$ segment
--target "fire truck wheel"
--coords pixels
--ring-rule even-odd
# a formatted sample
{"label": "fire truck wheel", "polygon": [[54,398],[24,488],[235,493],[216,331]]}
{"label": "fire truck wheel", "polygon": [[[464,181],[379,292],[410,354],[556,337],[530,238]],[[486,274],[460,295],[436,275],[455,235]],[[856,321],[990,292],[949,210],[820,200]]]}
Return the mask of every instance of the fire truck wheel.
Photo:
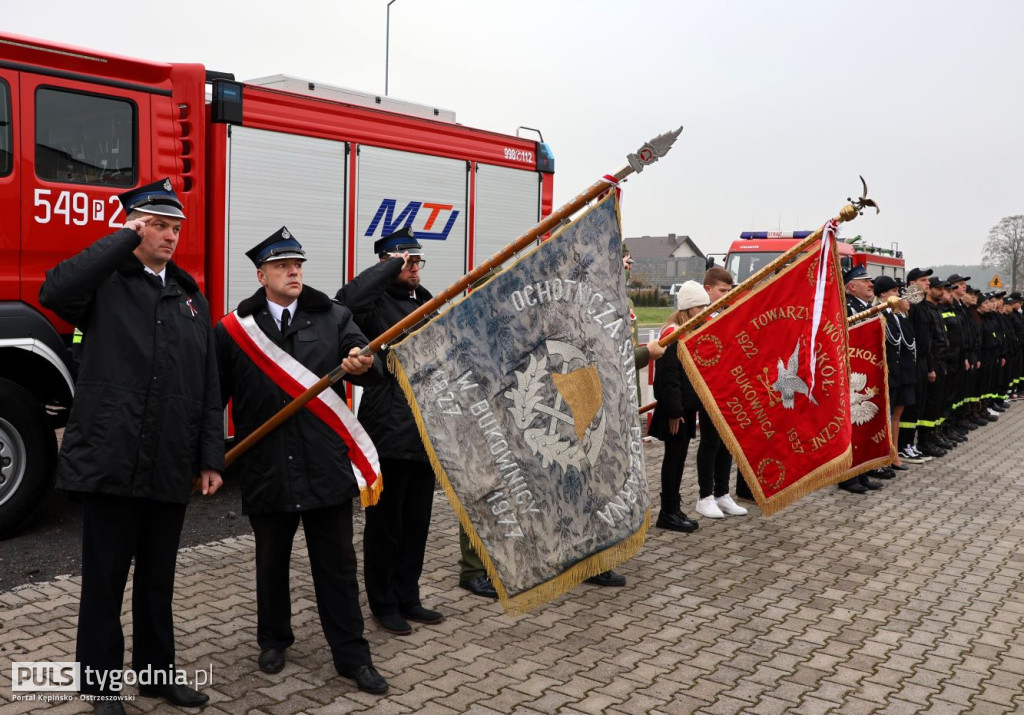
{"label": "fire truck wheel", "polygon": [[55,433],[42,407],[29,391],[12,382],[0,378],[0,539],[9,537],[27,524],[52,484],[57,447]]}

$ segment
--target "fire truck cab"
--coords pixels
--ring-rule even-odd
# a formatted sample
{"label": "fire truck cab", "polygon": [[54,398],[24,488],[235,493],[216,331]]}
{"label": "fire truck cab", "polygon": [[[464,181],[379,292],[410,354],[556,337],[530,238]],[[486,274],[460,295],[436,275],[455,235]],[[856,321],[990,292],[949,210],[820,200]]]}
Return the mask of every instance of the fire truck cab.
{"label": "fire truck cab", "polygon": [[[725,266],[733,275],[737,283],[742,282],[812,234],[812,230],[786,232],[742,232],[740,239],[732,242],[725,257]],[[902,279],[905,277],[905,261],[902,253],[895,244],[887,249],[861,243],[859,237],[849,240],[839,239],[837,248],[843,272],[857,266],[863,266],[872,277],[887,275]]]}
{"label": "fire truck cab", "polygon": [[56,462],[55,429],[65,425],[74,396],[74,366],[70,358],[73,328],[39,305],[38,294],[48,269],[121,226],[125,218],[117,196],[128,189],[170,176],[187,216],[173,260],[199,280],[216,321],[259,287],[244,251],[285,225],[301,240],[310,258],[305,280],[329,294],[375,261],[373,241],[406,225],[413,228],[430,256],[426,287],[441,291],[552,211],[554,159],[544,141],[458,125],[452,112],[283,76],[241,82],[198,64],[151,62],[0,32],[0,539],[23,525],[50,486]]}

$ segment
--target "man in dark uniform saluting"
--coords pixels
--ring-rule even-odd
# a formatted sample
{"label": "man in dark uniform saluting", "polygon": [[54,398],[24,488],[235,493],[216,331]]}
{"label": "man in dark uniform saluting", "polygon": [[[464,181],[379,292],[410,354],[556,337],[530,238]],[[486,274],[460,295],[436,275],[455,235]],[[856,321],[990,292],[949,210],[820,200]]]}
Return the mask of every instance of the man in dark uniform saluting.
{"label": "man in dark uniform saluting", "polygon": [[[375,694],[387,692],[388,684],[373,666],[358,600],[357,563],[353,543],[353,498],[362,493],[364,505],[374,504],[379,493],[377,459],[369,439],[345,404],[341,389],[329,388],[240,457],[235,468],[241,475],[243,508],[253,528],[256,548],[258,668],[275,674],[285,667],[286,649],[293,644],[289,572],[293,538],[302,519],[320,619],[338,674],[355,681],[360,690]],[[260,288],[220,322],[215,330],[224,403],[233,398],[233,417],[238,439],[244,438],[277,413],[295,394],[294,381],[307,387],[341,364],[349,381],[363,386],[382,380],[383,371],[372,355],[358,355],[367,342],[348,310],[303,282],[304,249],[285,226],[246,253],[255,266]]]}
{"label": "man in dark uniform saluting", "polygon": [[[367,511],[364,535],[364,578],[370,609],[382,629],[397,636],[413,633],[409,621],[426,624],[441,623],[444,614],[422,607],[419,586],[431,516],[435,479],[411,409],[396,379],[388,374],[383,382],[365,389],[359,408],[359,418],[381,454],[381,470],[386,487],[377,506]],[[420,283],[420,272],[426,263],[422,249],[410,229],[404,228],[375,242],[374,251],[380,259],[378,263],[365,270],[338,291],[336,299],[351,310],[358,325],[371,341],[431,299],[431,295]]]}
{"label": "man in dark uniform saluting", "polygon": [[[177,548],[194,477],[199,478],[203,495],[218,491],[223,467],[223,431],[219,387],[208,305],[194,279],[171,261],[185,214],[168,178],[119,195],[128,218],[124,227],[49,270],[40,292],[40,303],[83,330],[80,367],[74,404],[61,448],[57,487],[82,494],[83,536],[82,580],[76,660],[82,664],[82,693],[105,696],[117,693],[110,680],[119,677],[124,666],[124,641],[120,615],[129,568],[134,557],[132,668],[139,674],[139,693],[145,697],[163,697],[176,705],[192,707],[204,704],[209,697],[176,681],[172,604]],[[96,712],[124,713],[120,700],[94,701]]]}

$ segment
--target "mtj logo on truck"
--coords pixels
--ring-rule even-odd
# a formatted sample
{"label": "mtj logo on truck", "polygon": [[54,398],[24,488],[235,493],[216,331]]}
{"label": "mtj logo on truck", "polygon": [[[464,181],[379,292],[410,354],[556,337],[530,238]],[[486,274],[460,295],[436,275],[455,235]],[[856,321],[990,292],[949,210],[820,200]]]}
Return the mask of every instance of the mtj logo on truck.
{"label": "mtj logo on truck", "polygon": [[[379,236],[386,236],[406,226],[412,227],[417,239],[434,240],[446,240],[460,213],[453,205],[415,201],[410,201],[396,218],[397,199],[384,198],[363,236],[370,237],[377,235],[380,226]],[[430,213],[420,229],[413,224],[422,208]],[[441,231],[432,231],[443,211],[447,213],[447,221]]]}

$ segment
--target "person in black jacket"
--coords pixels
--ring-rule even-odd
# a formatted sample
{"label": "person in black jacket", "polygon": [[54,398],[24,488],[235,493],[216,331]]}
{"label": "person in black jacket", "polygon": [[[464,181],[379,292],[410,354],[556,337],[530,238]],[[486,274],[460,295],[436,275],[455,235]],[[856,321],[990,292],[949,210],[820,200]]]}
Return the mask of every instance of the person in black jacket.
{"label": "person in black jacket", "polygon": [[[133,670],[149,672],[152,685],[140,685],[140,695],[165,698],[176,705],[199,706],[209,697],[176,682],[172,603],[177,550],[187,502],[196,478],[204,495],[218,491],[223,467],[223,421],[209,308],[194,279],[171,261],[185,214],[167,178],[120,195],[128,219],[124,227],[49,270],[40,292],[40,303],[82,330],[81,361],[74,404],[62,442],[56,486],[81,494],[83,523],[82,580],[76,660],[82,664],[82,692],[88,695],[112,695],[111,682],[124,668],[124,641],[120,615],[129,568],[135,560],[133,603]],[[95,701],[97,712],[124,712],[119,700]]]}
{"label": "person in black jacket", "polygon": [[[339,675],[355,680],[360,690],[376,694],[387,692],[388,682],[373,668],[358,599],[357,564],[353,543],[353,498],[363,492],[363,504],[370,506],[378,496],[376,458],[369,438],[343,403],[344,390],[330,388],[243,454],[231,469],[241,476],[243,509],[254,531],[256,552],[258,668],[274,674],[284,669],[286,649],[293,644],[289,571],[293,541],[300,519],[303,525],[320,620]],[[289,378],[308,386],[341,364],[349,381],[364,386],[383,379],[383,370],[372,355],[358,355],[367,342],[348,310],[332,301],[328,296],[303,283],[304,250],[285,226],[245,254],[254,262],[261,287],[215,327],[223,402],[232,399],[236,437],[242,440],[269,419],[295,396],[287,387]]]}
{"label": "person in black jacket", "polygon": [[921,464],[934,458],[926,455],[919,448],[924,444],[914,444],[919,437],[917,431],[929,390],[936,377],[932,352],[932,328],[929,322],[928,309],[924,299],[929,289],[929,277],[933,274],[933,270],[914,267],[907,273],[908,289],[916,291],[918,300],[911,302],[909,308],[909,318],[916,341],[916,373],[914,403],[905,407],[901,420],[899,436],[900,456],[902,461]]}
{"label": "person in black jacket", "polygon": [[[917,346],[912,326],[907,315],[900,311],[909,310],[909,305],[902,300],[898,310],[886,309],[881,312],[885,322],[885,331],[888,392],[889,396],[892,440],[898,441],[899,426],[905,407],[914,405],[917,376],[916,359]],[[898,296],[901,286],[895,278],[883,275],[874,279],[873,284],[875,294],[879,301],[885,302],[891,297]],[[892,463],[892,469],[902,471],[908,469],[902,462],[902,455],[898,452]],[[888,474],[879,472],[880,478],[891,478]]]}
{"label": "person in black jacket", "polygon": [[[380,462],[384,481],[387,485],[376,507],[367,511],[364,535],[364,578],[370,610],[382,629],[396,635],[408,635],[413,631],[408,621],[431,624],[443,621],[443,614],[421,606],[419,587],[432,509],[435,478],[410,407],[396,379],[387,374],[384,380],[365,389],[359,405],[359,419],[382,455]],[[369,339],[373,340],[433,297],[420,283],[420,272],[425,263],[422,248],[408,228],[375,241],[374,249],[381,261],[362,272],[337,292],[336,300],[351,310],[358,325]]]}
{"label": "person in black jacket", "polygon": [[[686,375],[678,356],[678,345],[674,343],[656,363],[654,389],[656,404],[648,434],[666,443],[661,469],[661,509],[656,522],[656,527],[681,532],[694,532],[699,524],[681,511],[680,489],[682,474],[690,442],[696,435],[696,415],[700,405],[700,400]],[[688,281],[682,285],[676,296],[677,309],[661,333],[663,337],[702,311],[709,303],[709,295],[697,281]]]}

